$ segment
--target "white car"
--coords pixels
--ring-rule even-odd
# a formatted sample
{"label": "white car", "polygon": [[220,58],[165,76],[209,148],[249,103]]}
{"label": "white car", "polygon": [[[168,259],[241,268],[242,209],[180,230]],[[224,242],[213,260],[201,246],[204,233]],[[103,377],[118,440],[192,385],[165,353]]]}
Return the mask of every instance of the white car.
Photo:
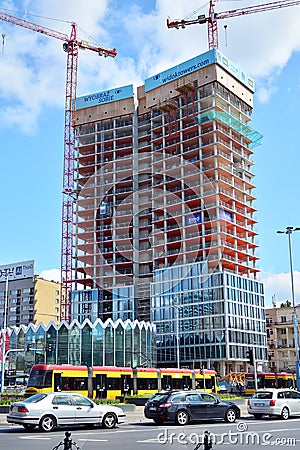
{"label": "white car", "polygon": [[267,389],[261,389],[255,392],[248,401],[247,409],[249,414],[253,415],[255,419],[260,419],[263,415],[274,416],[279,416],[286,421],[291,416],[296,415],[300,415],[300,392],[290,389],[277,389],[273,388]]}
{"label": "white car", "polygon": [[42,393],[34,395],[22,401],[13,403],[10,408],[10,412],[7,416],[7,422],[22,425],[26,430],[31,431],[37,426],[43,431],[51,431],[58,426],[63,425],[89,425],[93,424],[107,428],[114,428],[117,424],[124,423],[125,415],[121,408],[113,406],[100,404],[98,405],[88,398],[80,394],[74,393],[50,392],[52,393]]}

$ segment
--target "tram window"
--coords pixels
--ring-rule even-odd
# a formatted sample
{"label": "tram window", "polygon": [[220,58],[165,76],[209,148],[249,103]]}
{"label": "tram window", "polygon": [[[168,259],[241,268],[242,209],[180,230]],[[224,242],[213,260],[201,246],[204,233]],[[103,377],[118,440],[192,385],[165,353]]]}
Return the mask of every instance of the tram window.
{"label": "tram window", "polygon": [[62,389],[63,390],[74,390],[74,378],[70,377],[62,377],[61,381]]}
{"label": "tram window", "polygon": [[213,383],[211,378],[209,379],[205,379],[205,385],[206,389],[212,389]]}
{"label": "tram window", "polygon": [[178,378],[174,379],[173,380],[173,388],[176,389],[183,389],[183,382],[182,378],[176,379]]}
{"label": "tram window", "polygon": [[106,385],[107,389],[112,390],[120,390],[121,388],[121,379],[116,377],[109,377],[111,378],[107,378],[107,382]]}
{"label": "tram window", "polygon": [[197,379],[196,382],[196,389],[204,389],[204,380],[202,379]]}
{"label": "tram window", "polygon": [[52,385],[52,371],[45,371],[44,387],[51,387]]}
{"label": "tram window", "polygon": [[157,390],[158,388],[158,380],[149,378],[150,379],[144,378],[142,378],[137,380],[137,384],[138,390]]}
{"label": "tram window", "polygon": [[[276,380],[274,379],[265,379],[265,382],[263,387],[268,388],[275,388],[276,384]],[[281,384],[280,381],[282,380],[278,380],[279,384],[278,388],[279,387],[283,387],[279,385]]]}
{"label": "tram window", "polygon": [[88,379],[86,378],[74,378],[74,385],[73,389],[76,390],[87,390],[88,388]]}

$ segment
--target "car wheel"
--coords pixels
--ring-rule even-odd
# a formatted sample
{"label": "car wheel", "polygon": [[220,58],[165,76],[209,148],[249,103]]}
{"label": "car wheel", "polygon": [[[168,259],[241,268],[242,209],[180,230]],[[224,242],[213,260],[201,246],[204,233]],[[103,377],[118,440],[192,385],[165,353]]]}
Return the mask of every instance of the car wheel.
{"label": "car wheel", "polygon": [[261,414],[254,414],[254,418],[258,420],[259,419],[261,419],[263,415]]}
{"label": "car wheel", "polygon": [[36,426],[34,425],[28,424],[24,424],[22,425],[26,431],[30,431],[34,430]]}
{"label": "car wheel", "polygon": [[154,419],[152,420],[156,423],[154,424],[161,425],[164,423],[164,419]]}
{"label": "car wheel", "polygon": [[50,415],[45,415],[41,420],[39,424],[39,427],[41,431],[49,432],[54,430],[53,429],[56,427],[56,421],[54,417]]}
{"label": "car wheel", "polygon": [[181,425],[183,426],[188,424],[190,420],[189,414],[186,411],[182,410],[178,412],[176,416],[176,424]]}
{"label": "car wheel", "polygon": [[289,409],[286,407],[285,406],[282,410],[281,414],[281,418],[284,420],[287,420],[289,418],[290,412],[289,414]]}
{"label": "car wheel", "polygon": [[102,421],[102,425],[105,429],[106,428],[110,429],[115,427],[117,423],[117,418],[115,414],[113,413],[107,413],[104,417]]}
{"label": "car wheel", "polygon": [[237,415],[236,411],[234,409],[230,408],[226,411],[225,417],[225,421],[229,423],[234,423],[236,421]]}

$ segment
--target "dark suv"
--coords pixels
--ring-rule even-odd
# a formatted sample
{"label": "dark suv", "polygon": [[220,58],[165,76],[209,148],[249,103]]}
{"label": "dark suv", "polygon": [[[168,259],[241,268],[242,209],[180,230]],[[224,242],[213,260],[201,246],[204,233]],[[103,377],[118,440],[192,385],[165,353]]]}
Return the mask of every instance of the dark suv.
{"label": "dark suv", "polygon": [[180,425],[187,425],[190,421],[224,419],[226,422],[233,423],[240,417],[240,410],[238,406],[232,402],[228,401],[223,401],[213,395],[205,392],[196,391],[170,391],[168,392],[160,392],[155,394],[146,402],[144,410],[145,417],[153,420],[157,424],[162,424],[166,421],[172,421]]}

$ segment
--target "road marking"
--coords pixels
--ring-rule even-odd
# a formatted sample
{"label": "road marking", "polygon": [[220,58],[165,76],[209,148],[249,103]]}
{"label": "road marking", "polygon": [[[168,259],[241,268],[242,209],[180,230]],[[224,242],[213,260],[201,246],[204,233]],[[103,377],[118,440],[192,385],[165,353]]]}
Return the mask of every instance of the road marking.
{"label": "road marking", "polygon": [[85,438],[79,438],[78,441],[96,442],[108,442],[108,440],[106,439],[92,439],[88,438],[84,439]]}
{"label": "road marking", "polygon": [[19,439],[23,439],[30,440],[30,439],[37,440],[51,440],[51,437],[47,437],[35,436],[19,436]]}

